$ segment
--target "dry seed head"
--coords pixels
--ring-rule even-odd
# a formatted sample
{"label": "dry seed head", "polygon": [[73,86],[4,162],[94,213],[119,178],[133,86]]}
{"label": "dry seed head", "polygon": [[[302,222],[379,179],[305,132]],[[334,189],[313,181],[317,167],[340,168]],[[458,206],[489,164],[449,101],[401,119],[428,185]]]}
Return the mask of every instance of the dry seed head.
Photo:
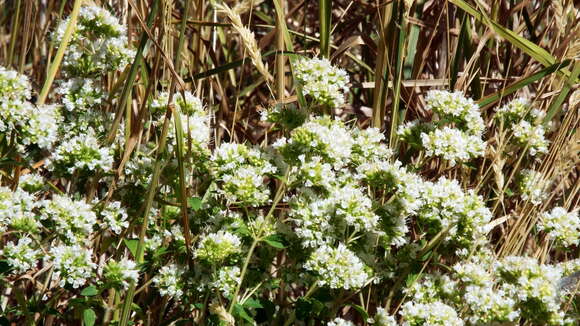
{"label": "dry seed head", "polygon": [[241,15],[251,10],[252,8],[257,6],[261,4],[265,0],[243,0],[235,5],[232,9],[236,14]]}
{"label": "dry seed head", "polygon": [[215,4],[217,11],[226,15],[230,19],[232,26],[240,36],[248,54],[257,70],[262,74],[266,81],[273,81],[273,78],[268,71],[267,66],[263,63],[261,53],[258,47],[254,34],[242,24],[241,16],[224,3],[220,4]]}

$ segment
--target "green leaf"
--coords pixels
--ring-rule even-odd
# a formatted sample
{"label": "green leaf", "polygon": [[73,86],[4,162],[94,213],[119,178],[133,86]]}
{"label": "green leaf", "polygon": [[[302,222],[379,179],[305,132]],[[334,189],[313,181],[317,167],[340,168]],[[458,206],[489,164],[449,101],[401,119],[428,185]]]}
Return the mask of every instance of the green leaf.
{"label": "green leaf", "polygon": [[234,315],[237,316],[238,316],[249,322],[253,324],[254,322],[253,318],[246,312],[243,306],[239,304],[235,304],[234,307]]}
{"label": "green leaf", "polygon": [[198,211],[202,206],[202,199],[198,197],[193,197],[188,199],[189,206],[195,211]]}
{"label": "green leaf", "polygon": [[369,316],[365,309],[362,306],[354,304],[348,304],[352,307],[363,317],[363,320],[368,320],[369,318]]}
{"label": "green leaf", "polygon": [[85,288],[81,291],[81,295],[84,296],[94,296],[98,294],[99,293],[95,286],[92,286],[92,285]]}
{"label": "green leaf", "polygon": [[9,264],[6,260],[0,260],[0,275],[4,274],[11,269],[11,268]]}
{"label": "green leaf", "polygon": [[306,320],[310,319],[314,317],[320,316],[325,307],[324,303],[314,298],[308,298],[300,297],[296,302],[296,317],[301,320]]}
{"label": "green leaf", "polygon": [[127,247],[130,251],[134,257],[136,257],[139,240],[137,239],[124,239],[124,242]]}
{"label": "green leaf", "polygon": [[505,191],[506,195],[509,197],[511,197],[515,195],[515,193],[509,188],[508,187]]}
{"label": "green leaf", "polygon": [[92,326],[95,324],[96,318],[96,314],[92,309],[88,308],[83,311],[83,324],[86,326]]}
{"label": "green leaf", "polygon": [[282,249],[286,248],[282,242],[281,243],[281,238],[277,235],[272,235],[263,239],[267,244],[273,247],[278,249]]}
{"label": "green leaf", "polygon": [[243,305],[244,307],[255,308],[263,308],[263,307],[259,300],[255,300],[255,299],[250,298],[246,300]]}

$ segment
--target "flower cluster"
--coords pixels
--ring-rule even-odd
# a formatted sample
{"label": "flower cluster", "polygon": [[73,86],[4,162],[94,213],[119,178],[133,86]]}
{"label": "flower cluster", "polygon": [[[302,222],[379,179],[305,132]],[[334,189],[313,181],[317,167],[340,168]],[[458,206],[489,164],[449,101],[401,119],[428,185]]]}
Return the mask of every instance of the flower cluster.
{"label": "flower cluster", "polygon": [[[87,5],[80,9],[77,25],[64,57],[62,65],[64,69],[69,75],[87,77],[98,76],[101,72],[114,71],[123,68],[136,53],[127,47],[127,42],[126,28],[107,10],[95,5]],[[55,30],[52,37],[56,45],[61,42],[70,19],[70,17],[61,21]]]}
{"label": "flower cluster", "polygon": [[328,59],[322,58],[303,58],[296,61],[293,67],[294,71],[294,76],[298,82],[302,85],[304,94],[309,95],[318,103],[328,105],[332,107],[341,107],[345,102],[343,93],[348,91],[349,78],[346,72],[342,69],[333,66]]}
{"label": "flower cluster", "polygon": [[577,209],[576,211],[568,212],[564,207],[554,207],[551,211],[542,213],[538,229],[547,233],[549,237],[554,240],[557,244],[564,247],[577,246],[580,242],[580,219]]}
{"label": "flower cluster", "polygon": [[37,265],[40,255],[40,251],[33,243],[32,239],[26,237],[18,239],[18,243],[10,242],[7,243],[2,251],[0,251],[0,256],[5,259],[12,269],[11,274],[22,274],[33,268]]}
{"label": "flower cluster", "polygon": [[33,212],[33,211],[38,205],[38,203],[33,195],[19,188],[13,191],[5,187],[0,187],[0,232],[3,232],[9,228],[17,231],[35,234],[40,226],[40,223]]}
{"label": "flower cluster", "polygon": [[220,230],[216,233],[212,233],[207,235],[200,241],[197,249],[195,252],[195,256],[200,259],[212,264],[223,262],[227,258],[241,252],[241,240],[235,235],[229,232]]}
{"label": "flower cluster", "polygon": [[173,264],[162,267],[157,275],[153,278],[153,282],[158,289],[161,295],[171,297],[177,300],[183,295],[184,287],[184,281],[183,277],[185,273],[185,269],[183,267]]}
{"label": "flower cluster", "polygon": [[417,121],[409,122],[399,127],[398,134],[403,140],[414,146],[424,149],[427,156],[441,157],[450,162],[452,167],[458,162],[464,162],[484,155],[486,144],[481,138],[485,126],[478,107],[472,99],[466,97],[460,92],[452,92],[433,90],[426,95],[426,110],[431,111],[437,115],[440,120],[435,120],[430,124],[422,124]]}
{"label": "flower cluster", "polygon": [[76,171],[88,173],[100,171],[107,172],[112,169],[113,161],[113,155],[111,147],[100,146],[93,130],[91,128],[87,133],[76,136],[69,140],[62,142],[54,151],[53,155],[48,162],[49,169],[57,173],[64,175],[71,175]]}
{"label": "flower cluster", "polygon": [[398,325],[396,320],[395,317],[388,314],[388,311],[383,308],[379,307],[375,315],[369,322],[373,322],[375,326],[396,326]]}
{"label": "flower cluster", "polygon": [[485,127],[483,120],[481,117],[478,105],[470,98],[465,97],[463,93],[459,92],[451,92],[436,90],[430,90],[425,98],[426,104],[425,109],[433,112],[439,115],[441,119],[446,119],[457,124],[457,127],[471,134],[477,135],[481,135]]}
{"label": "flower cluster", "polygon": [[363,287],[366,283],[370,281],[370,277],[368,273],[368,267],[351,251],[343,244],[340,244],[335,248],[325,245],[321,246],[313,252],[309,260],[305,263],[304,268],[309,271],[314,272],[317,276],[317,281],[319,285],[326,286],[335,289],[357,289]]}
{"label": "flower cluster", "polygon": [[76,110],[85,111],[89,109],[94,109],[100,105],[105,99],[106,94],[97,83],[95,80],[88,78],[76,77],[61,81],[55,91],[55,93],[61,96],[61,100],[65,109],[71,112]]}
{"label": "flower cluster", "polygon": [[431,156],[437,156],[449,161],[453,167],[458,162],[464,162],[476,157],[483,156],[485,148],[485,143],[477,136],[468,134],[458,129],[446,127],[442,129],[437,129],[429,133],[422,133],[420,138],[425,149],[426,155]]}
{"label": "flower cluster", "polygon": [[327,323],[327,326],[354,326],[356,325],[352,322],[341,318],[335,318],[335,319]]}
{"label": "flower cluster", "polygon": [[54,229],[62,239],[67,243],[74,244],[86,239],[93,231],[94,226],[97,222],[97,216],[92,210],[91,206],[84,201],[80,201],[74,200],[64,195],[54,195],[51,200],[45,200],[42,205],[41,211],[41,219],[46,220],[54,224]]}
{"label": "flower cluster", "polygon": [[438,301],[427,303],[416,303],[411,301],[406,303],[402,306],[400,314],[402,315],[404,321],[404,325],[436,325],[445,326],[449,325],[456,326],[461,326],[465,324],[458,316],[456,311],[450,306]]}
{"label": "flower cluster", "polygon": [[[506,323],[513,323],[522,317],[535,325],[572,325],[574,321],[563,314],[566,300],[558,291],[560,281],[564,274],[562,266],[539,264],[537,260],[531,258],[512,256],[499,260],[493,257],[489,249],[481,247],[481,250],[468,258],[455,264],[451,275],[425,275],[422,280],[411,285],[406,291],[413,298],[403,305],[428,312],[428,306],[434,303],[446,305],[450,308],[440,306],[441,311],[447,311],[471,325]],[[409,321],[403,308],[402,316],[404,321]],[[450,307],[457,313],[451,313]]]}
{"label": "flower cluster", "polygon": [[518,307],[521,311],[521,315],[536,324],[547,324],[552,325],[567,324],[563,313],[560,309],[560,296],[558,292],[558,281],[562,276],[562,270],[556,266],[544,265],[538,263],[535,259],[524,257],[510,256],[496,263],[497,272],[506,286],[511,295],[518,300]]}
{"label": "flower cluster", "polygon": [[450,180],[443,177],[434,183],[425,181],[423,195],[423,204],[418,212],[419,221],[425,224],[424,228],[427,232],[432,233],[442,230],[447,230],[448,234],[447,239],[451,239],[462,247],[473,246],[474,242],[484,237],[487,232],[486,226],[491,219],[492,215],[489,209],[485,205],[482,198],[472,191],[464,192],[456,180]]}
{"label": "flower cluster", "polygon": [[332,119],[328,117],[320,117],[312,119],[301,126],[293,130],[290,139],[280,138],[274,145],[288,161],[297,164],[300,162],[301,155],[304,155],[303,161],[310,161],[314,156],[319,156],[332,165],[336,170],[344,166],[349,162],[354,144],[353,137],[341,121]]}
{"label": "flower cluster", "polygon": [[[172,104],[177,111],[181,113],[181,119],[182,129],[185,139],[189,139],[196,148],[203,149],[207,147],[210,137],[210,116],[204,107],[201,100],[188,91],[181,93],[176,93],[173,95]],[[162,125],[169,100],[169,92],[162,92],[151,102],[150,107],[155,119],[153,123],[158,126]],[[172,142],[171,145],[174,145],[177,137],[173,122],[168,134]]]}
{"label": "flower cluster", "polygon": [[16,138],[16,143],[19,151],[23,152],[27,146],[35,144],[42,148],[46,149],[50,148],[57,138],[58,125],[61,119],[60,115],[55,105],[46,105],[36,106],[27,100],[30,98],[30,85],[28,79],[24,76],[0,66],[0,132],[4,134]]}
{"label": "flower cluster", "polygon": [[23,100],[29,99],[31,95],[31,87],[30,83],[28,79],[25,75],[20,74],[16,71],[8,69],[0,65],[0,102],[5,102]]}
{"label": "flower cluster", "polygon": [[36,173],[31,173],[20,176],[19,183],[19,187],[25,191],[31,193],[35,193],[42,190],[45,186],[45,182],[44,178],[40,175]]}
{"label": "flower cluster", "polygon": [[219,290],[225,297],[229,297],[233,295],[235,290],[241,279],[240,280],[241,273],[239,267],[235,266],[224,266],[218,271],[217,276],[215,281],[210,284],[215,289]]}
{"label": "flower cluster", "polygon": [[271,193],[264,183],[264,180],[267,176],[275,174],[277,170],[270,162],[266,154],[255,148],[252,148],[242,144],[228,143],[223,143],[220,147],[215,150],[211,158],[212,173],[217,180],[219,180],[221,185],[218,190],[218,193],[224,196],[228,202],[233,203],[250,206],[257,206],[266,203]]}
{"label": "flower cluster", "polygon": [[99,213],[99,216],[103,223],[105,227],[109,229],[115,234],[120,234],[124,228],[127,228],[129,224],[127,220],[128,216],[125,209],[121,206],[121,202],[116,201],[108,203]]}
{"label": "flower cluster", "polygon": [[325,243],[330,243],[334,237],[333,233],[340,230],[343,225],[351,227],[353,232],[367,232],[371,233],[375,232],[380,218],[371,210],[372,202],[359,187],[352,183],[342,184],[329,189],[328,197],[322,198],[318,196],[311,197],[301,196],[295,197],[292,204],[293,210],[290,214],[297,226],[295,232],[302,240],[303,247],[315,247]]}
{"label": "flower cluster", "polygon": [[529,100],[522,98],[516,98],[496,111],[495,119],[502,123],[504,128],[509,128],[513,130],[513,135],[517,143],[520,145],[528,147],[530,155],[534,156],[547,153],[548,149],[548,142],[545,138],[545,130],[543,124],[545,113],[536,109],[532,109]]}
{"label": "flower cluster", "polygon": [[52,247],[46,260],[53,263],[55,277],[60,278],[60,286],[70,285],[74,288],[78,288],[86,283],[90,279],[93,277],[96,265],[92,260],[92,253],[90,249],[84,248],[77,244],[69,246],[65,245],[60,245]]}
{"label": "flower cluster", "polygon": [[539,205],[543,200],[547,199],[548,194],[546,192],[549,185],[548,180],[544,180],[544,176],[540,172],[528,169],[523,169],[518,178],[518,189],[521,195],[521,198],[525,201],[530,201],[534,205]]}
{"label": "flower cluster", "polygon": [[126,258],[119,261],[111,260],[106,264],[103,271],[103,275],[106,281],[113,287],[117,289],[122,289],[126,290],[131,283],[136,283],[139,278],[139,270],[135,262]]}
{"label": "flower cluster", "polygon": [[512,126],[514,138],[520,143],[529,146],[530,155],[535,156],[538,154],[543,154],[547,153],[548,149],[548,143],[544,135],[545,131],[543,125],[532,125],[527,121],[523,120],[518,123]]}

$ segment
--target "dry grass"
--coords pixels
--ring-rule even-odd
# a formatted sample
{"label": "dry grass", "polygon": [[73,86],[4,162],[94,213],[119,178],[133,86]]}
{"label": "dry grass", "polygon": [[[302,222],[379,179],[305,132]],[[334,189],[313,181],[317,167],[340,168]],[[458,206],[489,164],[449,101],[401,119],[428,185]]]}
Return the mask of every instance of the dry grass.
{"label": "dry grass", "polygon": [[[437,88],[462,91],[484,104],[481,110],[489,127],[495,107],[516,96],[530,97],[535,108],[547,112],[550,118],[549,153],[535,163],[516,152],[506,155],[510,132],[491,127],[486,133],[489,144],[485,157],[473,163],[476,168],[450,167],[437,160],[427,161],[420,172],[426,179],[441,175],[463,179],[465,188],[474,188],[488,200],[497,220],[490,236],[499,256],[529,254],[546,261],[578,256],[578,249],[565,253],[555,251],[545,239],[534,236],[533,226],[538,222],[538,213],[558,204],[570,209],[580,206],[580,139],[577,129],[580,124],[578,77],[580,62],[580,11],[572,0],[542,1],[450,1],[428,0],[404,1],[332,1],[329,37],[330,57],[335,64],[347,70],[351,80],[348,105],[331,113],[345,120],[356,120],[357,125],[379,127],[386,134],[390,144],[405,159],[406,145],[399,142],[393,131],[405,121],[429,119],[430,113],[424,110],[424,95],[427,90]],[[128,79],[130,67],[119,73],[102,76],[109,93],[109,100],[102,108],[130,125],[121,165],[116,176],[121,177],[122,167],[143,135],[147,117],[145,104],[156,90],[167,89],[174,93],[190,90],[203,99],[213,113],[213,147],[227,140],[263,144],[280,133],[261,121],[259,112],[278,103],[302,107],[300,90],[293,84],[291,61],[298,55],[314,56],[320,53],[320,20],[318,2],[277,0],[278,10],[272,1],[192,1],[187,12],[180,1],[163,1],[150,29],[145,26],[154,0],[94,1],[116,13],[128,27],[130,38],[137,48],[141,36],[149,40],[143,56],[144,65],[138,66],[133,82]],[[74,1],[0,1],[0,64],[14,68],[30,77],[41,104],[45,100],[62,57],[47,36],[61,18],[72,14]],[[540,171],[550,185],[549,198],[538,207],[511,195],[517,175],[526,167]],[[222,306],[215,306],[216,312],[224,321],[232,317]],[[459,8],[467,4],[477,13],[477,17]],[[540,76],[542,69],[562,65]],[[129,96],[125,106],[120,99],[121,93]],[[152,317],[161,318],[160,311],[151,311]],[[14,173],[2,166],[4,176]],[[184,35],[184,45],[179,47],[179,36]],[[201,319],[205,313],[196,312],[195,317]],[[174,66],[178,56],[181,64]],[[158,323],[153,319],[148,324]]]}

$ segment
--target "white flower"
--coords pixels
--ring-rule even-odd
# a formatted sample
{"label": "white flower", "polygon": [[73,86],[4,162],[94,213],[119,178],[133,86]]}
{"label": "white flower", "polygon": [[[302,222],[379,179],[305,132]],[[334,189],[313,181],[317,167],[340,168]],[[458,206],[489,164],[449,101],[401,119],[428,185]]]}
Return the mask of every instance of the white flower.
{"label": "white flower", "polygon": [[126,290],[131,283],[137,283],[139,279],[139,270],[135,262],[128,259],[124,258],[118,262],[114,260],[110,260],[104,268],[103,275],[106,280],[111,283],[115,286],[122,289]]}
{"label": "white flower", "polygon": [[241,280],[241,273],[239,267],[235,266],[224,266],[218,271],[217,279],[213,282],[211,284],[212,287],[220,291],[226,297],[233,295],[235,290],[237,286]]}
{"label": "white flower", "polygon": [[546,199],[548,195],[546,191],[549,185],[548,180],[544,180],[543,176],[540,172],[527,169],[523,169],[519,177],[518,185],[521,196],[522,199],[526,201],[528,200],[534,205],[539,205],[542,201]]}
{"label": "white flower", "polygon": [[544,154],[548,152],[548,142],[544,136],[545,131],[543,126],[541,124],[537,125],[532,125],[527,121],[523,120],[518,123],[512,126],[514,136],[517,141],[522,144],[527,144],[530,151],[530,155],[535,156],[539,153]]}
{"label": "white flower", "polygon": [[472,191],[464,192],[456,180],[451,180],[442,177],[435,183],[427,182],[424,184],[423,201],[423,205],[418,213],[419,220],[427,224],[430,233],[435,233],[443,229],[450,228],[446,240],[454,240],[459,244],[466,246],[473,245],[474,241],[484,236],[489,231],[485,228],[491,219],[492,215],[490,211],[485,205],[483,198]]}
{"label": "white flower", "polygon": [[12,268],[11,274],[21,274],[35,267],[37,264],[41,251],[32,246],[33,240],[27,237],[19,238],[17,245],[13,242],[8,242],[0,253],[0,256],[2,256]]}
{"label": "white flower", "polygon": [[470,285],[466,287],[463,298],[470,309],[472,316],[469,318],[470,322],[477,325],[482,324],[486,324],[494,322],[504,322],[513,321],[519,317],[519,312],[516,306],[516,300],[507,292],[503,288],[495,289],[488,284],[485,286]]}
{"label": "white flower", "polygon": [[464,96],[462,92],[451,92],[436,90],[430,90],[425,98],[427,110],[431,110],[439,114],[443,118],[448,118],[455,119],[463,125],[462,128],[466,132],[480,137],[485,127],[483,120],[480,115],[479,106],[471,99]]}
{"label": "white flower", "polygon": [[442,129],[437,129],[428,133],[421,133],[421,138],[422,144],[428,156],[438,156],[449,161],[452,167],[458,162],[464,162],[477,157],[483,156],[485,148],[485,142],[478,136],[468,134],[457,129],[446,127]]}
{"label": "white flower", "polygon": [[381,326],[396,326],[398,325],[396,320],[394,316],[389,315],[388,311],[386,309],[379,307],[377,310],[376,314],[372,320],[375,323],[372,325]]}
{"label": "white flower", "polygon": [[580,218],[577,210],[569,212],[563,207],[555,207],[549,212],[545,212],[541,214],[540,224],[538,224],[538,229],[547,233],[550,238],[554,240],[560,245],[565,247],[576,246],[580,243]]}
{"label": "white flower", "polygon": [[328,105],[332,107],[341,107],[345,102],[343,93],[348,91],[348,86],[349,78],[345,70],[332,66],[329,60],[324,58],[315,58],[311,59],[303,58],[297,61],[294,65],[294,76],[303,87],[304,94],[312,96],[317,102]]}
{"label": "white flower", "polygon": [[129,224],[127,220],[128,216],[125,209],[121,207],[121,203],[116,201],[108,203],[99,214],[105,225],[105,227],[110,228],[113,233],[117,235],[121,233],[123,229],[128,227]]}
{"label": "white flower", "polygon": [[[209,143],[211,130],[210,127],[210,116],[205,109],[201,100],[188,91],[184,91],[185,96],[180,92],[175,93],[172,100],[174,106],[181,114],[181,127],[185,138],[191,141],[194,145],[205,149]],[[169,92],[162,92],[156,99],[152,101],[150,106],[152,111],[157,117],[153,123],[157,126],[162,126],[165,117],[162,113],[166,112],[169,99]],[[170,145],[176,146],[176,132],[175,123],[171,123],[169,131]]]}
{"label": "white flower", "polygon": [[529,99],[525,98],[515,98],[515,99],[506,104],[497,110],[495,117],[499,119],[504,119],[510,121],[515,121],[523,119],[527,115],[530,110],[530,103]]}
{"label": "white flower", "polygon": [[19,231],[31,233],[36,233],[40,226],[37,215],[32,211],[39,205],[35,197],[29,193],[19,188],[13,191],[5,187],[0,187],[0,232],[4,232],[9,227]]}
{"label": "white flower", "polygon": [[21,101],[29,99],[31,95],[31,86],[27,76],[18,73],[17,71],[8,69],[0,65],[0,103],[13,101],[16,100],[20,100]]}
{"label": "white flower", "polygon": [[212,233],[207,235],[200,240],[197,250],[195,252],[195,256],[200,259],[207,261],[210,263],[217,263],[221,262],[230,256],[241,252],[241,240],[235,235],[226,231],[221,230],[216,233]]}
{"label": "white flower", "polygon": [[50,221],[54,223],[55,231],[68,243],[72,244],[77,243],[81,240],[86,239],[92,232],[97,220],[96,214],[92,210],[91,206],[84,201],[76,201],[64,195],[53,195],[52,200],[45,200],[42,202],[41,215],[41,219]]}
{"label": "white flower", "polygon": [[45,181],[43,177],[39,174],[35,173],[31,173],[20,176],[19,183],[18,187],[30,193],[34,193],[43,189],[45,185]]}
{"label": "white flower", "polygon": [[458,316],[456,311],[451,307],[439,301],[428,303],[422,303],[408,302],[403,305],[400,313],[403,318],[404,322],[402,325],[408,326],[415,325],[427,325],[434,326],[438,325],[445,326],[461,326],[465,324]]}
{"label": "white flower", "polygon": [[211,158],[212,173],[217,180],[221,181],[218,193],[224,196],[229,203],[238,203],[251,206],[258,206],[268,202],[270,195],[270,190],[264,183],[265,177],[276,172],[277,169],[271,164],[265,154],[254,148],[250,148],[243,144],[223,143],[220,147],[215,150]]}
{"label": "white flower", "polygon": [[17,145],[20,151],[24,151],[27,146],[35,144],[42,148],[46,149],[50,148],[57,139],[58,124],[60,123],[61,119],[60,115],[56,106],[52,105],[44,105],[37,107],[26,101],[18,101],[4,102],[0,100],[0,132],[7,134],[15,133]]}
{"label": "white flower", "polygon": [[311,160],[311,157],[318,156],[324,159],[324,162],[330,163],[335,170],[339,170],[350,162],[353,148],[355,144],[352,134],[344,125],[340,120],[333,120],[326,116],[311,119],[301,126],[293,130],[290,138],[284,143],[276,143],[276,147],[285,157],[285,158],[293,163],[298,164],[300,155],[304,155],[305,161]]}
{"label": "white flower", "polygon": [[185,270],[183,267],[173,264],[162,267],[158,274],[153,278],[153,282],[158,289],[160,294],[163,296],[173,297],[178,301],[183,294],[183,288],[184,284],[183,277]]}
{"label": "white flower", "polygon": [[94,130],[90,129],[87,132],[76,136],[60,144],[55,150],[52,157],[48,159],[48,168],[64,174],[72,174],[77,170],[81,170],[85,172],[92,171],[102,171],[107,172],[112,169],[113,161],[113,150],[108,147],[101,147],[98,142]]}
{"label": "white flower", "polygon": [[[64,57],[62,64],[65,71],[72,76],[94,76],[104,72],[119,70],[124,67],[135,54],[135,51],[129,49],[125,26],[120,24],[116,18],[108,11],[95,5],[87,5],[80,9],[77,25]],[[71,17],[62,20],[55,30],[52,37],[55,44],[60,44]]]}
{"label": "white flower", "polygon": [[76,289],[85,284],[89,279],[93,277],[94,271],[96,264],[92,262],[92,254],[90,249],[84,248],[77,244],[71,246],[61,245],[54,247],[50,249],[50,254],[48,258],[54,265],[54,275],[56,278],[60,278],[60,286],[63,287],[67,284]]}
{"label": "white flower", "polygon": [[335,318],[335,319],[327,323],[327,326],[355,326],[355,324],[350,321],[340,318]]}
{"label": "white flower", "polygon": [[98,107],[105,99],[106,94],[103,89],[99,86],[95,80],[88,78],[72,78],[61,81],[55,90],[56,94],[61,95],[61,100],[65,108],[70,112],[78,110],[84,111],[93,108]]}
{"label": "white flower", "polygon": [[323,245],[312,253],[308,261],[305,263],[304,268],[317,274],[318,278],[318,284],[322,286],[327,286],[334,289],[358,289],[364,286],[371,279],[367,272],[367,268],[359,258],[342,243],[336,248],[332,248],[326,245]]}
{"label": "white flower", "polygon": [[504,288],[508,292],[508,296],[517,300],[520,307],[522,316],[528,319],[534,324],[545,324],[558,325],[563,323],[563,314],[560,309],[560,295],[558,291],[558,283],[562,277],[563,271],[561,267],[548,265],[539,264],[537,260],[533,258],[513,256],[504,257],[502,261],[496,262],[494,266],[498,274],[506,284]]}

